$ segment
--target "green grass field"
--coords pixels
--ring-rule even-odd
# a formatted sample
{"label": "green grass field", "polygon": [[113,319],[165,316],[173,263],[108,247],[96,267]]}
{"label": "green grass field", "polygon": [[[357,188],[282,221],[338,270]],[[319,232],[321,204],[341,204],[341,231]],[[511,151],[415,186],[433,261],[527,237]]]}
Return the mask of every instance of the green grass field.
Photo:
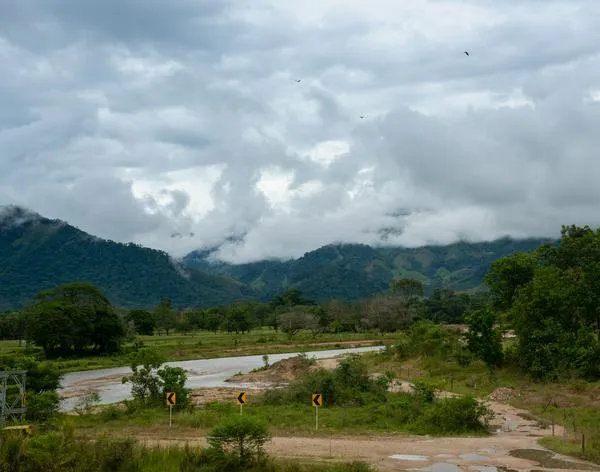
{"label": "green grass field", "polygon": [[[137,336],[135,342],[142,342],[145,346],[154,348],[169,361],[224,357],[230,356],[273,354],[300,351],[314,351],[353,347],[359,343],[366,346],[393,342],[393,336],[367,332],[356,333],[323,334],[314,336],[309,332],[301,332],[290,338],[286,334],[267,328],[262,328],[243,334],[201,331],[185,334],[175,334],[159,336]],[[124,366],[128,364],[128,356],[135,348],[134,343],[125,343],[120,354],[105,356],[91,356],[80,358],[65,358],[53,359],[59,369],[63,373],[101,368]],[[14,356],[29,354],[44,358],[40,348],[20,346],[18,341],[0,341],[0,356]]]}

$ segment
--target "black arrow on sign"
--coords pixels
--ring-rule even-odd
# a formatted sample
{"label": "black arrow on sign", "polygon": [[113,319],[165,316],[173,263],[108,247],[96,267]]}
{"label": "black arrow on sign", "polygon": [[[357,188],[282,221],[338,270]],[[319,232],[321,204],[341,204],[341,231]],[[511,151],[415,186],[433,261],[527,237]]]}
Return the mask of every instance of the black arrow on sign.
{"label": "black arrow on sign", "polygon": [[245,393],[246,392],[242,392],[238,395],[237,399],[240,404],[245,404],[245,402],[243,398]]}
{"label": "black arrow on sign", "polygon": [[170,404],[174,404],[173,397],[175,394],[176,393],[172,392],[168,395],[167,399]]}
{"label": "black arrow on sign", "polygon": [[320,406],[320,399],[321,395],[320,394],[316,394],[313,399],[313,403],[317,406]]}

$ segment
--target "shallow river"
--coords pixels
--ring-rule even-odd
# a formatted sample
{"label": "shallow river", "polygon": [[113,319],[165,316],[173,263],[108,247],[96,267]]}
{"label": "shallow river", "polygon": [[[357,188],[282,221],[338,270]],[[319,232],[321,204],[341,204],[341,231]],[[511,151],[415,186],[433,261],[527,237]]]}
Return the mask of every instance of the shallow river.
{"label": "shallow river", "polygon": [[[65,374],[62,380],[59,394],[64,397],[61,403],[61,410],[65,411],[72,410],[79,399],[91,390],[96,391],[100,395],[102,404],[114,403],[131,398],[131,383],[122,384],[121,378],[131,373],[131,368],[125,367],[93,370]],[[252,389],[260,386],[249,383],[224,382],[238,372],[246,373],[263,365],[262,355],[231,357],[170,362],[165,364],[174,367],[181,367],[188,372],[187,388],[238,387]],[[371,346],[368,347],[306,352],[307,356],[319,359],[334,357],[346,353],[360,353],[381,350],[385,346]],[[269,354],[269,363],[292,357],[300,353]]]}

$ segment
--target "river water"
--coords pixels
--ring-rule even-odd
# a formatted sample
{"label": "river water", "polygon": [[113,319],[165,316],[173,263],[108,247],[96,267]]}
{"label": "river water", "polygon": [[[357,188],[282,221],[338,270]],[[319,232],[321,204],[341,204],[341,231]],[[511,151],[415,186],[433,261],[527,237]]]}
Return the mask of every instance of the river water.
{"label": "river water", "polygon": [[[91,391],[96,391],[100,396],[102,404],[116,403],[131,398],[131,383],[121,383],[122,377],[130,374],[132,370],[128,367],[100,369],[65,374],[61,382],[61,387],[58,392],[64,398],[61,402],[61,411],[71,411],[79,399]],[[246,373],[263,365],[262,355],[229,357],[171,362],[165,364],[174,367],[181,367],[187,371],[188,377],[186,388],[201,388],[234,387],[248,389],[257,388],[261,386],[250,383],[244,383],[224,382],[239,372]],[[370,346],[368,347],[306,352],[306,356],[318,359],[329,358],[349,353],[361,353],[381,350],[385,346]],[[269,363],[296,356],[299,352],[269,355]]]}

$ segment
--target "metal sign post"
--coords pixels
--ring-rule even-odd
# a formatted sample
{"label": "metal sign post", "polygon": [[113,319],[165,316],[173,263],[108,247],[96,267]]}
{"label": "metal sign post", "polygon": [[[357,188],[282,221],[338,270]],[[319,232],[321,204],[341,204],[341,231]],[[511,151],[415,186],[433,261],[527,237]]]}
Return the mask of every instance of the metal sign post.
{"label": "metal sign post", "polygon": [[322,395],[318,393],[313,393],[312,396],[312,404],[315,408],[315,429],[318,430],[318,412],[319,408],[322,404]]}
{"label": "metal sign post", "polygon": [[236,392],[236,400],[237,402],[240,406],[240,416],[242,416],[243,412],[243,406],[246,402],[247,401],[247,397],[246,392]]}
{"label": "metal sign post", "polygon": [[169,407],[169,426],[171,429],[172,423],[172,408],[176,403],[176,393],[174,392],[167,392],[166,395],[166,402]]}

